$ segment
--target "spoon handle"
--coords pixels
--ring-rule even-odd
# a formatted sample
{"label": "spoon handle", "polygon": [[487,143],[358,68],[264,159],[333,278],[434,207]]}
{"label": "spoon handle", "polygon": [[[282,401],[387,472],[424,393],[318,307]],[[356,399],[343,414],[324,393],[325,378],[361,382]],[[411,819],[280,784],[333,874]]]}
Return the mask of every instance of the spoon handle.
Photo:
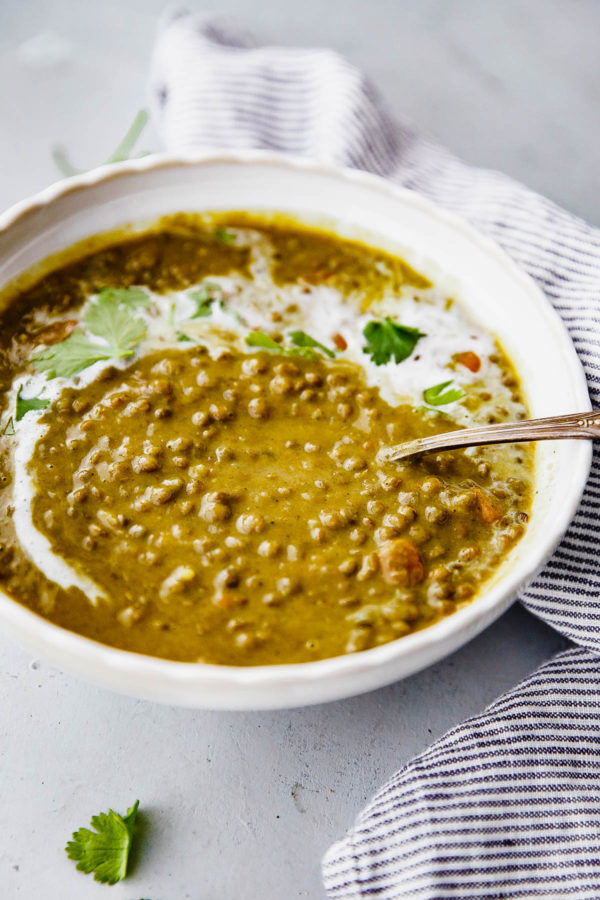
{"label": "spoon handle", "polygon": [[590,412],[483,426],[457,430],[414,440],[381,450],[377,457],[383,461],[395,461],[417,453],[454,449],[469,446],[478,446],[491,444],[563,439],[587,439],[600,438],[600,410]]}

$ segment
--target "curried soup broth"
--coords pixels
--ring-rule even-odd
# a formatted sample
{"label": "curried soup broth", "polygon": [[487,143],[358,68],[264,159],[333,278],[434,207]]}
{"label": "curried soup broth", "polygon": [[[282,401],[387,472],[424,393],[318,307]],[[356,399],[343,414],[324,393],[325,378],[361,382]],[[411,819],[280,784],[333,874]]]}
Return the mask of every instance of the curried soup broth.
{"label": "curried soup broth", "polygon": [[532,448],[502,446],[431,455],[398,463],[380,463],[376,452],[386,445],[471,424],[524,418],[526,410],[515,371],[497,343],[444,291],[400,259],[352,241],[283,221],[268,222],[235,214],[216,220],[179,216],[161,221],[151,233],[125,238],[55,270],[13,299],[3,316],[0,344],[0,377],[3,389],[0,586],[12,597],[60,626],[117,647],[177,660],[246,665],[303,662],[367,649],[424,628],[471,600],[521,536],[528,520],[533,464]]}

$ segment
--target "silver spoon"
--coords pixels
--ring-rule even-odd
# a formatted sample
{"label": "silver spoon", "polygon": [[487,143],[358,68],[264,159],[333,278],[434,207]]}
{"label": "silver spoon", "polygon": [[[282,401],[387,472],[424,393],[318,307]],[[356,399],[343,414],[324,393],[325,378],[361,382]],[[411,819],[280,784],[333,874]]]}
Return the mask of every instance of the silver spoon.
{"label": "silver spoon", "polygon": [[486,445],[491,444],[563,439],[587,439],[600,438],[600,411],[592,411],[584,413],[498,424],[457,430],[414,440],[383,449],[378,454],[378,459],[383,462],[399,460],[418,453],[456,449],[461,447]]}

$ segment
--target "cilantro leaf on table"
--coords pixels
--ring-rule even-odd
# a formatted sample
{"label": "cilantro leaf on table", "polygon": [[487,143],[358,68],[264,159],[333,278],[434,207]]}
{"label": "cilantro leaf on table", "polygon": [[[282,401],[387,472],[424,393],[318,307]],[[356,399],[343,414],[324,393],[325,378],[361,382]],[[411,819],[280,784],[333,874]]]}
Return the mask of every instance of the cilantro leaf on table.
{"label": "cilantro leaf on table", "polygon": [[404,326],[392,321],[388,316],[381,320],[373,320],[369,321],[362,332],[367,342],[363,349],[371,358],[375,365],[383,365],[393,360],[398,364],[412,354],[419,339],[427,336],[415,328]]}
{"label": "cilantro leaf on table", "polygon": [[122,816],[109,809],[108,813],[101,813],[91,818],[91,826],[95,831],[82,827],[72,834],[73,839],[66,844],[65,851],[70,859],[77,862],[76,869],[87,874],[93,873],[96,881],[112,885],[125,878],[135,822],[139,804],[137,799],[133,806],[127,810],[127,814]]}
{"label": "cilantro leaf on table", "polygon": [[460,399],[464,396],[464,392],[459,388],[455,388],[447,390],[452,383],[452,379],[424,390],[423,395],[425,402],[431,406],[439,406],[448,404],[456,401]]}
{"label": "cilantro leaf on table", "polygon": [[300,330],[289,332],[289,336],[293,344],[299,347],[306,348],[315,348],[320,349],[324,354],[330,358],[335,358],[335,353],[331,350],[305,332]]}
{"label": "cilantro leaf on table", "polygon": [[51,402],[47,399],[43,399],[38,397],[28,398],[23,398],[22,394],[23,384],[19,388],[16,399],[16,414],[15,418],[18,423],[29,411],[45,409]]}
{"label": "cilantro leaf on table", "polygon": [[46,372],[49,378],[61,377],[68,378],[72,377],[84,369],[101,360],[107,360],[114,356],[111,349],[92,342],[85,336],[83,332],[78,330],[74,332],[65,340],[54,345],[33,357],[34,366],[38,372]]}
{"label": "cilantro leaf on table", "polygon": [[196,309],[191,318],[197,318],[206,317],[210,315],[212,311],[212,305],[217,302],[223,309],[223,302],[215,296],[215,293],[219,293],[223,290],[220,285],[216,283],[207,281],[202,283],[199,288],[188,293],[188,297],[196,304]]}

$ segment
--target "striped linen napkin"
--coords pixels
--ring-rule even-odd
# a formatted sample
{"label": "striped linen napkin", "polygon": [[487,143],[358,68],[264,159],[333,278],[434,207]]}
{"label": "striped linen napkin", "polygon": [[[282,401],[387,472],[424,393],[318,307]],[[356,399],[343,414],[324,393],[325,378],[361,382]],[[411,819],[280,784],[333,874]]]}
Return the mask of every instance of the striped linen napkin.
{"label": "striped linen napkin", "polygon": [[[357,898],[474,898],[571,897],[588,900],[600,897],[600,659],[600,556],[599,550],[600,468],[597,452],[586,495],[565,539],[543,571],[520,597],[525,606],[580,646],[560,654],[483,712],[450,732],[397,773],[372,800],[348,833],[327,852],[323,864],[324,883],[330,900]],[[436,144],[389,118],[368,80],[345,60],[331,51],[260,47],[227,21],[179,12],[163,18],[152,58],[151,91],[154,121],[168,150],[267,148],[374,172],[420,193],[465,218],[494,239],[534,279],[563,318],[585,367],[594,406],[600,406],[600,347],[595,337],[600,323],[600,232],[500,173],[468,167]]]}

